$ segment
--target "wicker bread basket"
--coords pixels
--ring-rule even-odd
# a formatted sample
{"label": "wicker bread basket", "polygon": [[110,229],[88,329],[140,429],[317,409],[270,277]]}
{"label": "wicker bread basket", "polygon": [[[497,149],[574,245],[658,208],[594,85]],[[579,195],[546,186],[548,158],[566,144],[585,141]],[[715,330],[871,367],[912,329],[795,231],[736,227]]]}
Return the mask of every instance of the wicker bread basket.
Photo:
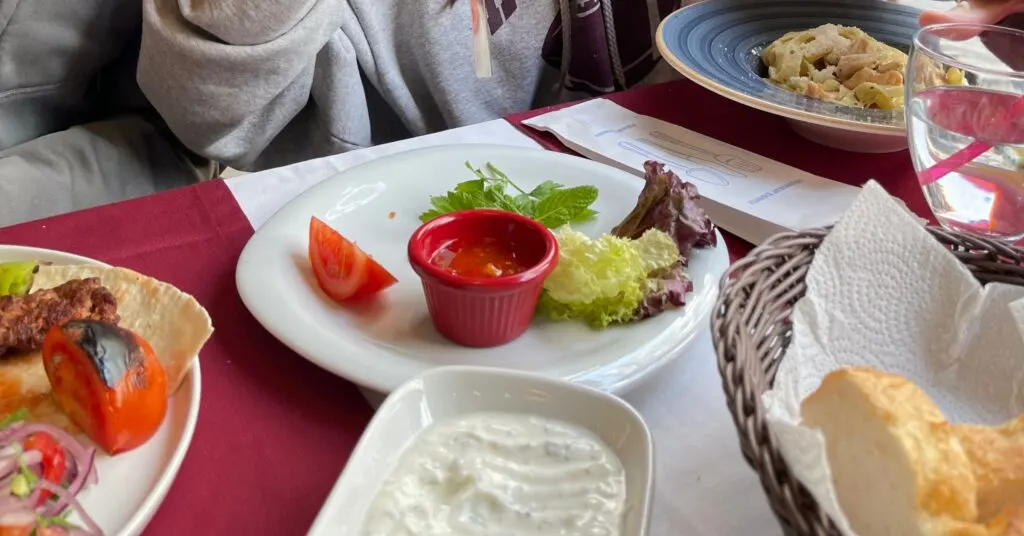
{"label": "wicker bread basket", "polygon": [[[839,531],[802,484],[792,476],[767,427],[760,395],[771,386],[779,363],[792,339],[792,327],[789,319],[792,305],[805,294],[805,277],[817,250],[829,230],[819,229],[775,235],[733,265],[722,279],[720,295],[712,316],[712,335],[728,406],[739,434],[741,449],[746,460],[758,474],[773,511],[787,535],[840,535]],[[982,283],[1000,282],[1024,286],[1024,250],[980,237],[929,227],[931,234],[954,253]]]}

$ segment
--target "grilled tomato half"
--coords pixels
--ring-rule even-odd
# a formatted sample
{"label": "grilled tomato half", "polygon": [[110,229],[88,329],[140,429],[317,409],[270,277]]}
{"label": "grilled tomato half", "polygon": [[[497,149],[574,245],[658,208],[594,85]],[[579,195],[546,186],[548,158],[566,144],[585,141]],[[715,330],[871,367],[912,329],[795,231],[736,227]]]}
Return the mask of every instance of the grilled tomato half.
{"label": "grilled tomato half", "polygon": [[133,332],[107,322],[84,320],[70,322],[51,328],[44,339],[43,362],[57,404],[100,447],[112,455],[133,449],[146,442],[161,425],[167,410],[167,375],[149,343]]}

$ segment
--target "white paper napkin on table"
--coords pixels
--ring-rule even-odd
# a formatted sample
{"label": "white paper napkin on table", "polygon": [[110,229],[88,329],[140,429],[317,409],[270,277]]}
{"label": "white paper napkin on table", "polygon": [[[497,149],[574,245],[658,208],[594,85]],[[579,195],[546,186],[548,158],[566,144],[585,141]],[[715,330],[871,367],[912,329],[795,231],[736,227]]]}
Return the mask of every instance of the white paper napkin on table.
{"label": "white paper napkin on table", "polygon": [[1012,418],[1024,411],[1024,288],[992,283],[983,288],[954,256],[929,235],[910,214],[873,181],[864,187],[853,205],[822,244],[807,275],[807,294],[793,308],[794,339],[779,367],[773,389],[762,396],[768,410],[768,423],[789,466],[846,534],[853,534],[841,513],[834,494],[822,436],[818,432],[799,426],[799,405],[829,371],[848,366],[869,366],[903,375],[928,392],[952,422],[995,424]]}
{"label": "white paper napkin on table", "polygon": [[703,198],[702,204],[716,224],[756,245],[777,232],[825,226],[835,223],[857,195],[858,188],[817,176],[661,120],[637,114],[607,99],[594,99],[583,103],[523,121],[528,126],[555,134],[566,146],[589,158],[642,176],[644,162],[652,159],[663,162],[683,179],[696,184]]}

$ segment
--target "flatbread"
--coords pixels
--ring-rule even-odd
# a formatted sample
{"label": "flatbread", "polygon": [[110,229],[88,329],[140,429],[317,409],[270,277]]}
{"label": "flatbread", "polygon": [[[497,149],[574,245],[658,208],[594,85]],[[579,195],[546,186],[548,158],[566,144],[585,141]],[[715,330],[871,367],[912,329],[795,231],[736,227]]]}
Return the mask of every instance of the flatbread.
{"label": "flatbread", "polygon": [[[35,277],[31,291],[56,287],[70,280],[96,277],[117,298],[120,326],[138,334],[152,346],[167,375],[168,397],[177,390],[202,347],[213,333],[212,322],[206,310],[190,295],[168,284],[124,268],[88,265],[47,266],[43,265]],[[77,431],[71,420],[58,409],[51,396],[49,381],[42,363],[41,353],[35,352],[0,358],[0,417],[24,407],[29,410],[31,420],[55,425],[70,431]]]}
{"label": "flatbread", "polygon": [[66,266],[41,266],[35,277],[32,290],[53,288],[73,279],[96,277],[117,298],[120,326],[138,334],[152,346],[167,375],[169,394],[177,390],[200,350],[213,333],[212,322],[206,310],[190,295],[171,285],[124,268],[115,268],[92,265],[70,265]]}
{"label": "flatbread", "polygon": [[0,419],[23,408],[28,410],[28,421],[51,424],[72,433],[78,433],[78,428],[69,417],[59,408],[51,395],[51,387],[44,368],[40,351],[24,354],[8,356],[0,359]]}

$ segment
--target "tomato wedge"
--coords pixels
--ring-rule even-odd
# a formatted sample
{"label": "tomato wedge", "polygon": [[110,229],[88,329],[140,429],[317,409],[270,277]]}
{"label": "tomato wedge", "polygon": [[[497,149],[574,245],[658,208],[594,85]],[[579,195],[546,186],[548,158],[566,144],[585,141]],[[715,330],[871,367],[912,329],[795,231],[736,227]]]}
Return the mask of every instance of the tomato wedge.
{"label": "tomato wedge", "polygon": [[309,258],[318,286],[333,300],[337,302],[373,295],[395,284],[397,279],[362,250],[318,218],[312,217],[310,221],[309,238]]}
{"label": "tomato wedge", "polygon": [[27,524],[0,524],[0,536],[32,536],[33,532],[35,529],[35,522]]}
{"label": "tomato wedge", "polygon": [[[41,432],[29,436],[24,443],[24,450],[34,450],[40,452],[42,458],[41,467],[42,478],[58,486],[62,486],[66,471],[66,459],[63,447],[49,434]],[[50,491],[43,489],[40,493],[36,506],[44,504],[52,495]]]}

